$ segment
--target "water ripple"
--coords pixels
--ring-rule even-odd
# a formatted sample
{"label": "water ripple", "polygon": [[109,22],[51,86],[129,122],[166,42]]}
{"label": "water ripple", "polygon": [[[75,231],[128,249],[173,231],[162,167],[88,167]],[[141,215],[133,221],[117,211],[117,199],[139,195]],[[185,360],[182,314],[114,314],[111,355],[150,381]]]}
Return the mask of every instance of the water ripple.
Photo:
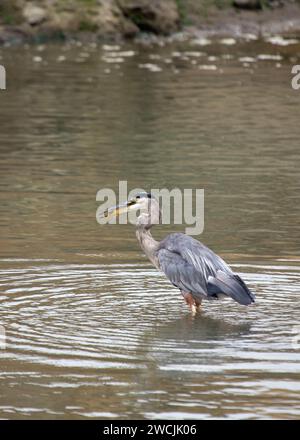
{"label": "water ripple", "polygon": [[[297,307],[300,269],[299,265],[261,264],[235,264],[234,266],[257,293],[257,304],[246,309],[230,301],[206,303],[200,316],[191,317],[179,294],[162,275],[148,265],[118,264],[107,265],[87,264],[42,264],[25,267],[16,265],[9,271],[0,269],[1,285],[1,323],[5,326],[7,337],[7,349],[1,352],[2,363],[5,368],[0,375],[0,380],[10,383],[11,390],[23,391],[22,406],[16,403],[14,395],[9,391],[0,400],[0,414],[4,417],[24,417],[43,414],[48,417],[59,417],[66,413],[71,417],[112,417],[118,414],[158,418],[164,414],[171,418],[200,417],[222,417],[234,410],[238,411],[243,401],[243,417],[275,416],[274,400],[268,411],[262,403],[284,395],[281,401],[281,416],[287,417],[288,406],[293,405],[293,414],[300,414],[296,391],[299,387],[300,371],[300,353],[292,347],[292,327],[298,325],[300,313]],[[48,407],[41,406],[36,393],[31,407],[24,393],[28,387],[46,392]],[[70,391],[74,389],[84,390],[91,397],[94,406],[92,411],[82,392],[77,399],[78,406],[72,407]],[[158,407],[156,412],[148,411],[155,401],[163,402],[167,392],[170,411],[162,413]],[[65,406],[58,411],[55,402],[57,394],[62,392],[66,397]],[[254,396],[260,409],[247,413],[248,400]],[[147,399],[141,398],[141,382],[147,391]],[[208,406],[206,387],[213,391]],[[105,399],[97,399],[97,389],[104,393]],[[124,400],[120,409],[120,399],[122,395]],[[229,396],[236,396],[231,404]],[[12,405],[4,405],[4,401],[10,401]],[[221,376],[227,379],[220,383]],[[217,410],[215,399],[219,401]]]}

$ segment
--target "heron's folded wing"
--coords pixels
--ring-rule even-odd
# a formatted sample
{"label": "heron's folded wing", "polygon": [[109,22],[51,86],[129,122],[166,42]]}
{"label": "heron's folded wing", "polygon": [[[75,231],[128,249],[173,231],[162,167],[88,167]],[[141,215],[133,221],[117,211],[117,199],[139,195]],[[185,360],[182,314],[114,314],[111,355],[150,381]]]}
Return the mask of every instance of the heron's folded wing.
{"label": "heron's folded wing", "polygon": [[208,292],[211,293],[218,291],[223,293],[229,296],[239,303],[243,305],[248,305],[255,301],[255,295],[251,292],[243,281],[238,275],[225,273],[219,270],[215,277],[210,276],[208,279]]}
{"label": "heron's folded wing", "polygon": [[180,255],[183,259],[185,261],[194,267],[196,271],[201,272],[207,283],[209,276],[215,276],[218,270],[223,270],[221,271],[232,273],[228,265],[217,255],[210,249],[194,238],[181,233],[174,233],[169,235],[161,242],[160,246],[162,249],[166,249],[172,252]]}
{"label": "heron's folded wing", "polygon": [[198,271],[195,267],[183,259],[178,253],[172,252],[166,249],[160,249],[157,254],[158,258],[160,267],[172,284],[177,287],[184,292],[191,292],[196,298],[197,296],[201,299],[203,296],[207,296],[206,283],[202,273]]}
{"label": "heron's folded wing", "polygon": [[160,247],[179,257],[188,266],[187,273],[193,272],[190,277],[193,281],[196,275],[198,281],[201,276],[201,288],[205,291],[207,296],[211,296],[215,297],[218,293],[223,293],[231,297],[241,304],[249,304],[255,300],[255,295],[251,292],[243,281],[238,275],[234,274],[224,260],[200,242],[187,235],[179,233],[174,233],[166,237],[161,243]]}

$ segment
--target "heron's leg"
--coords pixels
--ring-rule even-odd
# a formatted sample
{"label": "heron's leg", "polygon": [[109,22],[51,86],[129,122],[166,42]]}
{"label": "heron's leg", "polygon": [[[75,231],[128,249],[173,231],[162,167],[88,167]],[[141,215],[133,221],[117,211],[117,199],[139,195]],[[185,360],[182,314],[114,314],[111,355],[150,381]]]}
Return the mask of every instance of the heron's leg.
{"label": "heron's leg", "polygon": [[197,300],[196,301],[190,292],[181,292],[184,298],[186,303],[190,308],[193,315],[199,310],[201,304],[202,303]]}
{"label": "heron's leg", "polygon": [[195,299],[195,304],[197,311],[200,311],[201,309],[202,304],[202,300],[199,300]]}

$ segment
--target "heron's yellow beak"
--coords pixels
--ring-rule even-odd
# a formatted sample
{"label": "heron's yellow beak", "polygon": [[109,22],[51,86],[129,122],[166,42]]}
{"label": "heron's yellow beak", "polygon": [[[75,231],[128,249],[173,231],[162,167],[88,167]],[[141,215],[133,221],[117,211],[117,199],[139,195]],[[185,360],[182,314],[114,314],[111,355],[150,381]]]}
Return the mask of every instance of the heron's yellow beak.
{"label": "heron's yellow beak", "polygon": [[122,214],[129,212],[136,203],[135,201],[128,201],[126,202],[110,208],[104,211],[101,216],[102,218],[106,218],[109,220],[113,218],[117,218],[118,217]]}

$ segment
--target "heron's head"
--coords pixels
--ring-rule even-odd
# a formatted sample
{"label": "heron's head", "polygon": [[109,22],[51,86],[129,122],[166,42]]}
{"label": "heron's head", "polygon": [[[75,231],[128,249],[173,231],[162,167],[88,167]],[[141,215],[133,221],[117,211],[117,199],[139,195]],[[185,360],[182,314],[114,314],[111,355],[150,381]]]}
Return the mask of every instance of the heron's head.
{"label": "heron's head", "polygon": [[158,224],[160,221],[161,215],[158,202],[151,193],[143,192],[137,194],[133,197],[127,200],[126,202],[110,208],[103,212],[103,216],[109,219],[111,218],[118,217],[122,214],[127,213],[133,211],[140,211],[140,214],[137,219],[137,226],[149,227],[154,224]]}

